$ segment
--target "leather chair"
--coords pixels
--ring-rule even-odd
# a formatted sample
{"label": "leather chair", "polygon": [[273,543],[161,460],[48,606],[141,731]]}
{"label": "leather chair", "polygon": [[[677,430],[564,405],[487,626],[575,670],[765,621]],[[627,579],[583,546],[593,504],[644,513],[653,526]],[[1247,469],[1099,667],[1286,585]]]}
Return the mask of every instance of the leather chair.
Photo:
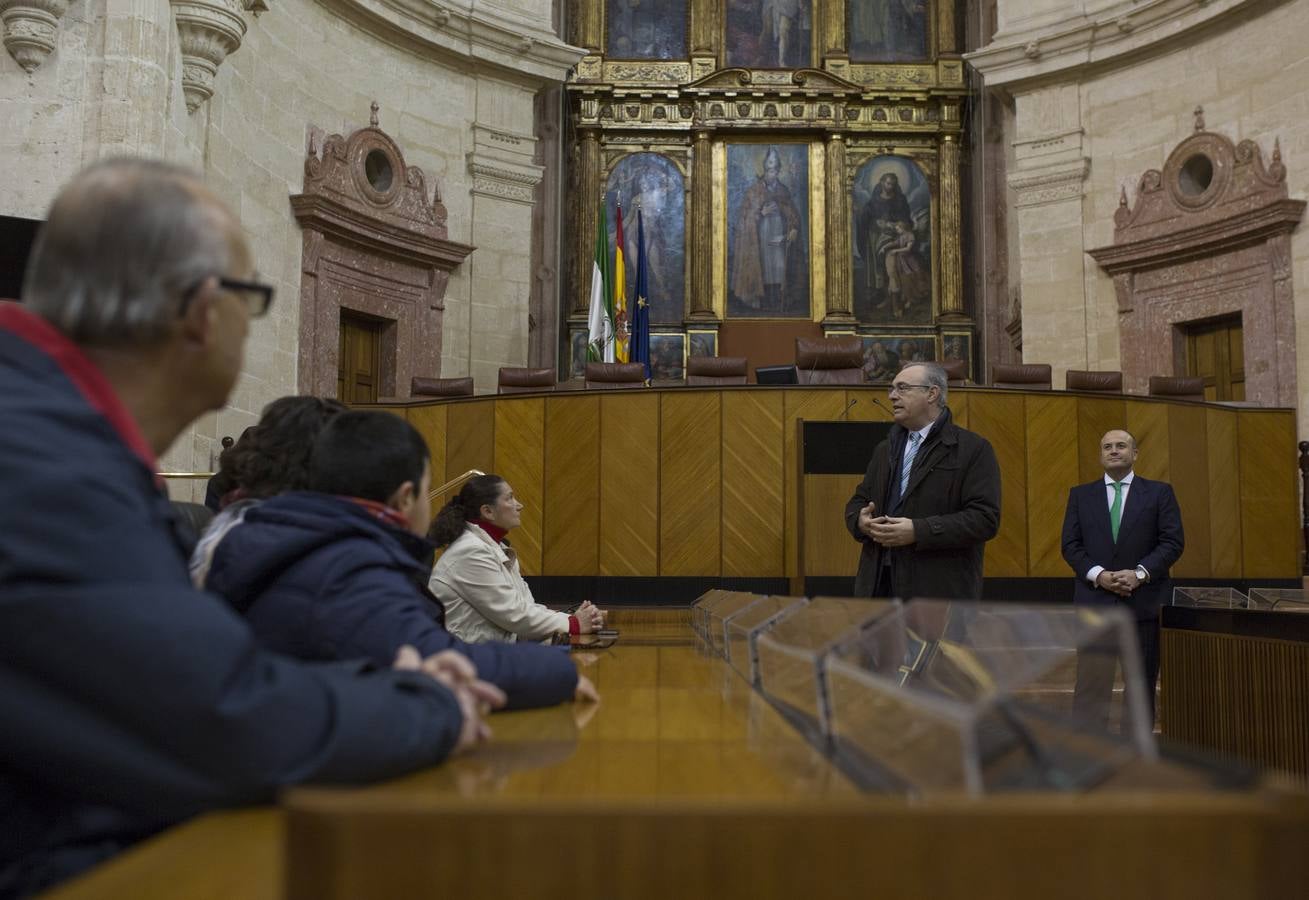
{"label": "leather chair", "polygon": [[645,366],[641,363],[618,363],[588,362],[585,367],[584,384],[586,390],[601,389],[623,389],[643,386],[645,381]]}
{"label": "leather chair", "polygon": [[411,394],[415,396],[454,397],[474,396],[474,381],[472,377],[452,378],[437,378],[414,376],[411,381]]}
{"label": "leather chair", "polygon": [[1028,390],[1052,390],[1052,367],[1048,364],[1013,364],[993,363],[992,368],[992,387],[1013,388]]}
{"label": "leather chair", "polygon": [[958,359],[939,361],[940,365],[946,372],[948,387],[962,387],[968,385],[968,367],[966,361]]}
{"label": "leather chair", "polygon": [[505,394],[532,392],[547,392],[555,390],[557,383],[556,373],[553,368],[500,367],[498,374],[498,393]]}
{"label": "leather chair", "polygon": [[820,338],[796,338],[796,364],[800,384],[862,384],[864,380],[862,368],[864,360],[862,342],[858,336],[843,336]]}
{"label": "leather chair", "polygon": [[1065,389],[1071,391],[1103,392],[1110,393],[1122,393],[1123,384],[1121,371],[1105,371],[1067,370],[1065,378]]}
{"label": "leather chair", "polygon": [[1148,384],[1148,395],[1152,397],[1164,397],[1177,400],[1205,401],[1203,378],[1198,376],[1150,376]]}
{"label": "leather chair", "polygon": [[692,356],[687,361],[686,382],[688,386],[736,385],[747,384],[747,357]]}
{"label": "leather chair", "polygon": [[185,501],[174,501],[170,503],[179,523],[179,527],[193,539],[198,541],[214,518],[214,512],[203,504]]}

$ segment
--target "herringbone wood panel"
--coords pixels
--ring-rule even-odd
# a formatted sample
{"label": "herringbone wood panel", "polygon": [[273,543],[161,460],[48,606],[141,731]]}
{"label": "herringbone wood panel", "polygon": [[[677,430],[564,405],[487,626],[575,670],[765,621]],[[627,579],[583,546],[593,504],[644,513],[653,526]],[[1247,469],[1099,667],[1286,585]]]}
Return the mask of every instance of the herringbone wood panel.
{"label": "herringbone wood panel", "polygon": [[1294,418],[1284,414],[1252,410],[1242,413],[1239,428],[1239,461],[1243,542],[1243,570],[1245,578],[1292,578],[1300,573],[1299,554],[1298,476]]}
{"label": "herringbone wood panel", "polygon": [[542,573],[544,500],[544,460],[545,400],[541,398],[499,399],[495,405],[495,432],[494,471],[506,480],[523,506],[520,526],[512,531],[510,538],[519,556],[521,570],[524,575],[536,575]]}
{"label": "herringbone wood panel", "polygon": [[494,452],[495,406],[498,400],[488,400],[456,402],[447,405],[446,479],[452,478],[470,469],[491,473],[494,466]]}
{"label": "herringbone wood panel", "polygon": [[720,571],[721,547],[721,494],[722,482],[721,391],[688,391],[684,392],[665,392],[662,397],[661,420],[662,445],[660,449],[660,575],[718,575]]}
{"label": "herringbone wood panel", "polygon": [[[600,410],[602,455],[600,461],[600,574],[614,576],[653,576],[659,574],[659,447],[660,443],[659,394],[624,394],[601,397]],[[718,446],[715,435],[712,449],[717,454]]]}
{"label": "herringbone wood panel", "polygon": [[1135,473],[1149,479],[1169,481],[1169,464],[1171,457],[1171,439],[1168,414],[1170,404],[1161,401],[1145,400],[1127,400],[1126,405],[1127,429],[1136,438],[1139,454],[1134,469]]}
{"label": "herringbone wood panel", "polygon": [[1100,458],[1101,439],[1108,430],[1127,428],[1125,401],[1120,397],[1077,397],[1076,426],[1073,430],[1077,437],[1079,467],[1075,477],[1075,483],[1083,483],[1102,478],[1104,473]]}
{"label": "herringbone wood panel", "polygon": [[[1041,396],[1033,394],[1026,399],[1026,461],[1029,575],[1035,577],[1072,577],[1073,573],[1062,557],[1061,535],[1069,488],[1081,480],[1079,469],[1080,449],[1078,421],[1080,399],[1066,396]],[[1010,512],[1004,509],[1002,519]]]}
{"label": "herringbone wood panel", "polygon": [[600,416],[598,395],[552,397],[545,400],[544,479],[545,510],[543,548],[543,568],[546,575],[596,575],[599,571],[600,467]]}
{"label": "herringbone wood panel", "polygon": [[1171,572],[1176,578],[1209,578],[1212,571],[1208,500],[1210,489],[1206,412],[1203,407],[1178,404],[1168,406],[1170,452],[1168,481],[1173,487],[1182,515],[1185,544],[1184,552]]}
{"label": "herringbone wood panel", "polygon": [[722,398],[723,444],[722,575],[732,577],[779,577],[784,575],[785,518],[783,456],[783,396],[779,391],[725,391]]}
{"label": "herringbone wood panel", "polygon": [[[783,459],[786,536],[785,554],[786,576],[797,575],[798,488],[797,475],[799,467],[797,456],[797,419],[827,421],[836,420],[842,415],[846,402],[846,390],[811,389],[803,391],[784,391],[783,431],[784,449]],[[874,447],[867,447],[867,454],[870,459]]]}
{"label": "herringbone wood panel", "polygon": [[1027,575],[1027,480],[1026,439],[1024,395],[996,391],[975,393],[969,397],[970,429],[989,440],[996,454],[1001,474],[1001,515],[999,534],[985,546],[984,575],[992,577],[1021,577]]}
{"label": "herringbone wood panel", "polygon": [[1209,408],[1205,410],[1206,426],[1207,461],[1209,476],[1209,491],[1206,501],[1208,513],[1207,527],[1210,535],[1210,577],[1242,577],[1242,538],[1239,512],[1241,500],[1238,454],[1238,417],[1234,410]]}
{"label": "herringbone wood panel", "polygon": [[805,576],[826,576],[854,578],[859,564],[861,544],[853,539],[845,525],[844,507],[864,476],[850,474],[804,475],[804,530],[803,543]]}
{"label": "herringbone wood panel", "polygon": [[[399,412],[423,437],[429,449],[431,462],[431,478],[433,487],[437,487],[446,480],[446,468],[447,406],[443,405],[409,407]],[[432,502],[432,510],[434,514],[450,499],[450,493],[436,497]]]}
{"label": "herringbone wood panel", "polygon": [[[845,391],[845,401],[842,407],[849,407],[844,417],[851,421],[892,421],[887,393],[884,388],[850,388]],[[868,454],[871,458],[871,447]]]}

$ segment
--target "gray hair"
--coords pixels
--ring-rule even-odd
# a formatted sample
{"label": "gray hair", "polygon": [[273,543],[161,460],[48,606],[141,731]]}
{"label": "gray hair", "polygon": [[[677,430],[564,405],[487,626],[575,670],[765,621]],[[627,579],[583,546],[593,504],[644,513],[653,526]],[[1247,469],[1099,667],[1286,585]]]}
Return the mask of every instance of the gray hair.
{"label": "gray hair", "polygon": [[943,409],[947,406],[948,388],[948,376],[944,368],[936,362],[920,362],[911,364],[923,367],[926,376],[925,380],[928,385],[939,388],[938,408]]}
{"label": "gray hair", "polygon": [[189,169],[146,159],[114,158],[95,163],[76,176],[56,198],[34,244],[23,287],[23,302],[75,342],[87,345],[147,345],[164,339],[186,296],[207,278],[226,273],[232,261],[231,230],[234,219]]}

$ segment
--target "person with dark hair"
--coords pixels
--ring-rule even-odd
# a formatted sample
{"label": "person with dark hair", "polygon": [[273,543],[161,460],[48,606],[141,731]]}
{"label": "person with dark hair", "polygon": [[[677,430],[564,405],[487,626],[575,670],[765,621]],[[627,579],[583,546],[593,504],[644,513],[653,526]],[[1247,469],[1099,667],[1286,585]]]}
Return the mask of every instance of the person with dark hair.
{"label": "person with dark hair", "polygon": [[247,330],[271,303],[272,288],[255,280],[252,255],[237,219],[195,175],[178,167],[142,159],[109,159],[90,166],[59,193],[32,249],[20,305],[0,304],[0,503],[15,522],[0,531],[0,860],[0,897],[25,897],[97,864],[165,826],[207,810],[272,801],[281,788],[300,783],[353,783],[395,776],[433,764],[485,737],[478,705],[498,701],[498,691],[477,683],[470,664],[453,653],[423,660],[409,647],[376,667],[357,664],[307,665],[264,650],[240,616],[191,586],[177,516],[157,480],[158,458],[197,417],[224,404],[240,372]]}
{"label": "person with dark hair", "polygon": [[241,524],[231,530],[215,551],[206,585],[244,614],[262,642],[271,649],[309,660],[367,658],[376,662],[392,658],[401,645],[411,645],[426,655],[454,649],[471,659],[480,677],[504,690],[511,708],[552,705],[571,698],[596,699],[594,686],[578,673],[564,648],[500,643],[468,645],[446,631],[442,605],[427,589],[435,546],[425,537],[431,520],[429,451],[422,437],[407,421],[386,412],[352,411],[338,414],[316,438],[310,459],[309,491],[284,493],[249,510]]}
{"label": "person with dark hair", "polygon": [[230,529],[243,520],[248,510],[266,498],[288,491],[306,489],[309,479],[309,457],[315,439],[324,426],[346,407],[337,400],[303,396],[288,396],[276,400],[266,406],[258,423],[246,429],[239,440],[220,455],[220,473],[214,479],[224,478],[224,492],[219,501],[220,511],[200,538],[192,555],[189,568],[196,587],[204,587],[214,551]]}
{"label": "person with dark hair", "polygon": [[586,601],[571,615],[554,611],[536,602],[521,574],[516,553],[505,538],[508,531],[520,524],[521,505],[509,484],[498,475],[490,474],[472,477],[436,516],[430,535],[438,547],[447,547],[431,574],[429,588],[444,606],[447,628],[460,638],[468,642],[540,640],[561,632],[590,633],[604,625],[605,613]]}

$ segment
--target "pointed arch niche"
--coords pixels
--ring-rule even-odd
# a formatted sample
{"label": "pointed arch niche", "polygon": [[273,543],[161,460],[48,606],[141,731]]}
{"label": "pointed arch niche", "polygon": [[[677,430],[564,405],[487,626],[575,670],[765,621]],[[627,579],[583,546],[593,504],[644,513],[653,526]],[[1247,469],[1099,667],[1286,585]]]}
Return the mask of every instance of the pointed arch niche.
{"label": "pointed arch niche", "polygon": [[1135,206],[1129,207],[1125,189],[1115,216],[1114,244],[1088,252],[1114,280],[1118,308],[1120,351],[1126,389],[1144,394],[1150,375],[1184,374],[1186,329],[1196,323],[1240,313],[1243,327],[1246,399],[1265,406],[1294,407],[1297,401],[1290,234],[1302,217],[1306,201],[1289,199],[1279,144],[1275,143],[1271,163],[1265,167],[1259,146],[1251,139],[1235,144],[1225,136],[1204,130],[1202,110],[1196,109],[1196,132],[1176,146],[1161,170],[1148,170],[1140,178]]}
{"label": "pointed arch niche", "polygon": [[337,396],[342,316],[367,319],[379,326],[380,342],[377,393],[382,396],[408,398],[412,376],[440,376],[443,302],[450,274],[476,248],[448,240],[447,217],[438,189],[429,203],[423,170],[406,164],[397,143],[378,127],[377,104],[373,104],[370,125],[345,137],[338,134],[325,137],[320,157],[311,141],[306,161],[303,192],[290,198],[295,217],[303,229],[298,388],[302,392],[327,397]]}

